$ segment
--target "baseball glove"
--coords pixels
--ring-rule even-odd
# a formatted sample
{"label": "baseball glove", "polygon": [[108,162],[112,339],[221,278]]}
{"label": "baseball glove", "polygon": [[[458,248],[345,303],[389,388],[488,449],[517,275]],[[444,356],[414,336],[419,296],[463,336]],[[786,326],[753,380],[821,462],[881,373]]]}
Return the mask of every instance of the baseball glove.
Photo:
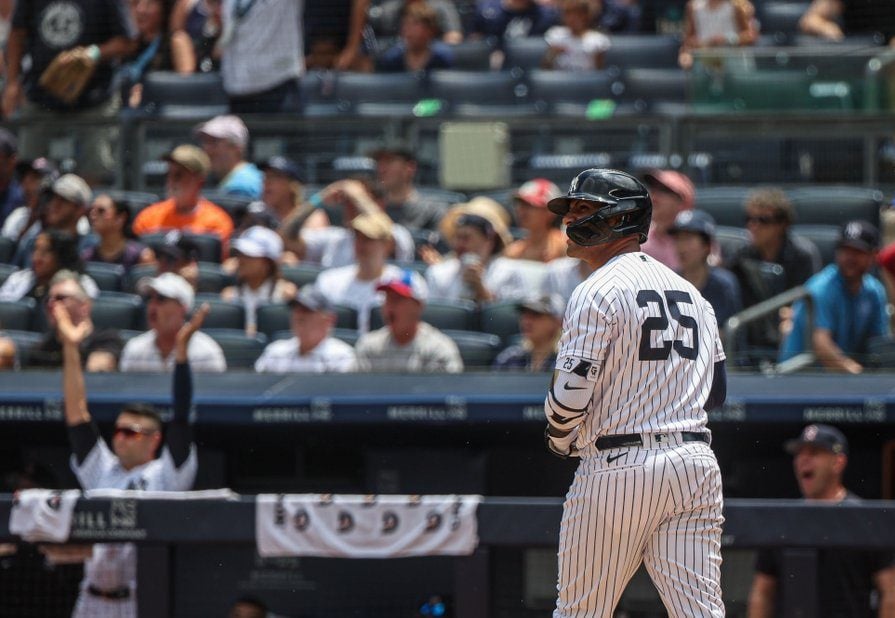
{"label": "baseball glove", "polygon": [[78,99],[93,74],[96,67],[96,62],[89,53],[86,47],[77,47],[59,53],[52,61],[40,76],[39,83],[49,94],[68,104],[72,103]]}

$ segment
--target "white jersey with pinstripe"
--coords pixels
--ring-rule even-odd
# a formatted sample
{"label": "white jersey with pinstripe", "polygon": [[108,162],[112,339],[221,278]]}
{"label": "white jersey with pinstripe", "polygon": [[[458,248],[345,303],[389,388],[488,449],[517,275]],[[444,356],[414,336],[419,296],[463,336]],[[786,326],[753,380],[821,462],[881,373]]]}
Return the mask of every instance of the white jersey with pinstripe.
{"label": "white jersey with pinstripe", "polygon": [[[554,618],[611,617],[625,586],[641,563],[645,564],[671,617],[724,616],[720,585],[720,547],[722,498],[720,473],[715,456],[706,442],[686,441],[681,432],[706,432],[707,415],[703,408],[711,389],[715,362],[725,360],[712,308],[692,285],[643,252],[630,252],[613,257],[575,289],[567,308],[556,368],[578,382],[556,379],[544,407],[552,430],[568,435],[572,452],[582,458],[565,502],[560,536],[558,600]],[[640,433],[643,445],[598,450],[595,443],[599,437]],[[563,405],[563,391],[593,393],[580,409]]]}

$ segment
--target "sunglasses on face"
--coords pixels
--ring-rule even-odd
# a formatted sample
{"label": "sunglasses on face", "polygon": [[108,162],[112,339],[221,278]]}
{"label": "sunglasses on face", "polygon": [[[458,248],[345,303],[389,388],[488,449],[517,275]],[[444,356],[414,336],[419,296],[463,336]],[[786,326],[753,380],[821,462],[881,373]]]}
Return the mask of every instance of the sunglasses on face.
{"label": "sunglasses on face", "polygon": [[75,298],[75,296],[71,294],[51,294],[46,297],[46,303],[49,304],[55,302],[61,302],[65,301],[69,299]]}
{"label": "sunglasses on face", "polygon": [[745,220],[747,224],[751,223],[755,223],[763,225],[768,225],[780,222],[780,218],[773,216],[764,216],[755,215],[751,216],[747,216]]}
{"label": "sunglasses on face", "polygon": [[154,434],[155,430],[148,431],[142,429],[138,424],[133,426],[117,426],[114,431],[115,436],[120,435],[125,438],[130,439],[146,435],[146,436]]}

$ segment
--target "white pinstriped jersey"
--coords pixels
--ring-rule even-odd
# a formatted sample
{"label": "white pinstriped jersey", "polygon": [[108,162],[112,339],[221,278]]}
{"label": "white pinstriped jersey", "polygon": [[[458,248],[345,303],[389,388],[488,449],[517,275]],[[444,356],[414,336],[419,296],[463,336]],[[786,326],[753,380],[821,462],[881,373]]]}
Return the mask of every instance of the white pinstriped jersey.
{"label": "white pinstriped jersey", "polygon": [[575,288],[567,307],[556,368],[565,372],[588,367],[586,378],[595,384],[592,403],[579,430],[576,446],[581,450],[603,435],[701,430],[706,426],[707,416],[702,407],[708,398],[713,378],[714,363],[725,359],[712,307],[691,284],[662,264],[640,251],[615,256]]}

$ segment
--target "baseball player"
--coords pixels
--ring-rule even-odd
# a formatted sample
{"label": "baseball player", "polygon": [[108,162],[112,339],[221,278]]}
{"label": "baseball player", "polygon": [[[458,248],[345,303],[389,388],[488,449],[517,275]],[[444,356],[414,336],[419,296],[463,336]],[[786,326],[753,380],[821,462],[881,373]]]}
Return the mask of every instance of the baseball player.
{"label": "baseball player", "polygon": [[[52,308],[63,347],[63,391],[65,403],[65,416],[73,451],[71,466],[83,489],[186,490],[193,485],[197,468],[197,458],[188,421],[192,397],[192,381],[187,355],[188,341],[200,327],[208,311],[207,305],[198,310],[192,320],[183,326],[177,335],[175,347],[176,363],[173,385],[173,421],[169,424],[166,437],[162,441],[162,426],[158,415],[151,407],[140,404],[125,407],[116,420],[111,451],[102,438],[87,408],[79,345],[88,333],[88,323],[74,325],[64,305],[60,302]],[[85,564],[85,574],[73,616],[79,618],[100,616],[128,618],[137,616],[136,591],[136,549],[134,544],[94,544],[92,555]],[[161,456],[155,459],[156,451],[163,442]]]}
{"label": "baseball player", "polygon": [[588,169],[574,178],[567,194],[549,201],[548,208],[563,217],[567,236],[567,253],[590,264],[595,271],[575,289],[567,307],[554,376],[544,404],[548,422],[545,438],[549,450],[562,457],[581,457],[575,476],[565,500],[559,542],[558,600],[554,618],[611,616],[628,581],[643,561],[671,617],[724,617],[720,583],[722,504],[721,476],[710,442],[706,412],[726,399],[724,358],[713,310],[694,287],[665,266],[639,250],[649,228],[652,206],[648,191],[632,176],[616,170]]}

